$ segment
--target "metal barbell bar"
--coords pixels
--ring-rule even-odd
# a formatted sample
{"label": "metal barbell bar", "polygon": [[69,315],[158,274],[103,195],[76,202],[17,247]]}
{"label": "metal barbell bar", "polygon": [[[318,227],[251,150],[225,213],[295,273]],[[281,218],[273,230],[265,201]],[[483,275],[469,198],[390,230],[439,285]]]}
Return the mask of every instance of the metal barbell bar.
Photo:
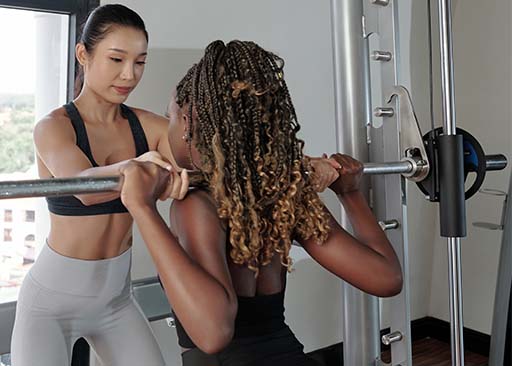
{"label": "metal barbell bar", "polygon": [[504,155],[500,154],[496,154],[494,155],[487,155],[485,156],[486,160],[486,169],[487,171],[491,171],[502,170],[506,168],[507,164],[507,159]]}
{"label": "metal barbell bar", "polygon": [[89,193],[97,193],[111,191],[119,191],[121,186],[121,176],[106,176],[104,177],[85,177],[62,178],[42,179],[11,181],[6,181],[0,182],[0,199],[23,198],[32,197],[55,196],[62,196]]}
{"label": "metal barbell bar", "polygon": [[[113,191],[121,191],[122,181],[121,176],[102,176],[100,177],[80,177],[58,178],[10,181],[0,181],[0,199],[9,199],[35,197],[62,196]],[[190,185],[196,187],[201,186],[203,181],[202,175],[198,173],[189,172]]]}
{"label": "metal barbell bar", "polygon": [[[54,196],[61,196],[112,191],[120,191],[121,185],[121,178],[118,176],[106,176],[102,177],[84,177],[41,179],[29,180],[7,181],[0,182],[0,199],[9,199],[33,197]],[[414,175],[415,171],[422,167],[408,158],[398,162],[378,163],[364,163],[363,173],[370,175],[401,174],[407,177]],[[504,155],[487,155],[486,160],[487,170],[500,170],[505,168],[508,163]],[[190,174],[190,182],[191,186],[196,186],[201,185],[202,175],[192,172]]]}
{"label": "metal barbell bar", "polygon": [[[122,185],[120,176],[104,176],[102,177],[82,177],[62,178],[40,179],[28,180],[8,181],[0,182],[0,199],[8,199],[34,197],[77,195],[75,194],[97,193],[109,191],[120,191]],[[412,171],[412,165],[409,161],[384,164],[385,163],[371,163],[365,164],[363,172],[367,174],[381,174],[406,173]],[[197,174],[190,172],[191,186],[198,182],[199,178]]]}

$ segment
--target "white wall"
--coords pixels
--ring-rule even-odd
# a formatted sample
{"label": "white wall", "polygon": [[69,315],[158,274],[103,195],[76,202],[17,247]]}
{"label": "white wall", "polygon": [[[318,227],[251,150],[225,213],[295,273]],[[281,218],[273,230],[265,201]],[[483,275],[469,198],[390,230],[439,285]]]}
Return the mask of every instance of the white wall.
{"label": "white wall", "polygon": [[[510,158],[512,151],[511,110],[511,31],[510,22],[512,11],[510,2],[506,0],[467,0],[458,2],[455,8],[453,24],[454,44],[456,107],[458,125],[470,132],[478,139],[487,154],[502,153]],[[468,236],[462,243],[463,289],[465,326],[490,335],[500,245],[502,231],[491,231],[473,227],[472,221],[487,221],[499,224],[503,199],[478,194],[467,202],[467,220]],[[448,283],[447,276],[447,250],[446,240],[437,239],[434,244],[434,255],[429,315],[449,321]],[[484,187],[507,190],[510,171],[510,167],[503,172],[491,172],[487,175]],[[435,230],[439,230],[437,223]]]}
{"label": "white wall", "polygon": [[[191,0],[186,1],[166,0],[151,0],[146,2],[134,0],[124,0],[120,2],[139,12],[146,23],[149,34],[151,48],[176,49],[204,49],[207,44],[216,39],[229,40],[233,39],[252,40],[257,42],[262,46],[277,53],[286,60],[285,74],[303,129],[303,135],[308,137],[308,141],[317,141],[306,146],[308,153],[315,154],[333,151],[335,144],[335,136],[331,133],[334,129],[333,81],[329,2],[295,1],[290,0],[282,1],[263,0],[256,2],[244,0],[219,0],[213,1]],[[101,4],[119,2],[115,1],[101,1]],[[151,54],[148,67],[151,67]]]}

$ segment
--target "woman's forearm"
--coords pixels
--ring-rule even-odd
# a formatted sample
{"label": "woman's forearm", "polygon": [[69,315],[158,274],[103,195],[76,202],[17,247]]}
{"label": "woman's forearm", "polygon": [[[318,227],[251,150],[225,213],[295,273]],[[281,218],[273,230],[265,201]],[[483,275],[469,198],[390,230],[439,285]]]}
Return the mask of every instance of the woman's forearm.
{"label": "woman's forearm", "polygon": [[[120,162],[113,164],[105,166],[88,168],[89,169],[84,170],[77,175],[77,177],[90,177],[113,176],[120,176],[120,170],[125,163],[130,160],[125,160]],[[121,192],[115,191],[117,192],[105,192],[101,193],[85,194],[75,195],[83,204],[88,206],[101,203],[110,201],[119,198]]]}

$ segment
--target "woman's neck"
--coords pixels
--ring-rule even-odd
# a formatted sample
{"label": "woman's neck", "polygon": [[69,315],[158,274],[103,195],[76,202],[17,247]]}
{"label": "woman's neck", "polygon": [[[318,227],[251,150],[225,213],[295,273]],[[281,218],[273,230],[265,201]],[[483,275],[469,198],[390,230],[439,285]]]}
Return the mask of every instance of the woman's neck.
{"label": "woman's neck", "polygon": [[109,102],[99,96],[91,91],[85,88],[74,101],[74,103],[80,112],[82,118],[90,123],[97,123],[108,124],[116,122],[119,118],[120,112],[120,104]]}

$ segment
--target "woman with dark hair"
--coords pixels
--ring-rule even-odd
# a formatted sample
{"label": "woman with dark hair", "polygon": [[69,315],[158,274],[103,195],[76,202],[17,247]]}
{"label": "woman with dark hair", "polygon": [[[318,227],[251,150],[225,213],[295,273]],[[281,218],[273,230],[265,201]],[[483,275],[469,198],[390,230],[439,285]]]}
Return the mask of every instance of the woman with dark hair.
{"label": "woman with dark hair", "polygon": [[[162,355],[148,322],[132,295],[130,289],[131,248],[132,242],[132,219],[119,197],[119,192],[48,198],[51,226],[47,241],[35,263],[25,278],[19,295],[11,348],[13,366],[58,366],[70,364],[73,343],[80,337],[85,338],[101,363],[105,365],[164,365]],[[76,57],[83,70],[83,86],[75,100],[52,111],[36,125],[34,133],[40,178],[77,176],[82,177],[116,175],[131,161],[150,161],[170,170],[168,159],[172,158],[167,137],[167,120],[147,111],[131,108],[123,104],[142,76],[147,53],[148,37],[143,20],[135,12],[122,5],[104,5],[94,10],[89,16],[76,49]],[[167,178],[161,198],[183,198],[189,185],[186,170],[180,175],[173,171]]]}
{"label": "woman with dark hair", "polygon": [[121,198],[137,223],[158,270],[162,285],[173,309],[184,366],[315,365],[303,352],[303,347],[285,323],[283,305],[287,274],[292,267],[290,252],[292,241],[296,241],[319,263],[331,272],[364,291],[377,296],[393,296],[401,291],[402,281],[401,269],[394,251],[359,190],[362,164],[346,155],[337,154],[332,157],[334,167],[323,165],[322,178],[330,180],[330,187],[337,195],[351,221],[355,236],[350,235],[339,225],[317,196],[310,160],[303,153],[303,143],[297,136],[299,125],[283,75],[283,60],[252,42],[233,41],[226,44],[217,40],[208,46],[202,59],[192,67],[177,87],[169,107],[169,139],[176,161],[180,167],[196,171],[204,177],[206,188],[191,190],[183,200],[173,202],[170,212],[170,230],[155,208],[155,200],[165,188],[168,172],[150,163],[131,162],[122,168],[124,179]]}

